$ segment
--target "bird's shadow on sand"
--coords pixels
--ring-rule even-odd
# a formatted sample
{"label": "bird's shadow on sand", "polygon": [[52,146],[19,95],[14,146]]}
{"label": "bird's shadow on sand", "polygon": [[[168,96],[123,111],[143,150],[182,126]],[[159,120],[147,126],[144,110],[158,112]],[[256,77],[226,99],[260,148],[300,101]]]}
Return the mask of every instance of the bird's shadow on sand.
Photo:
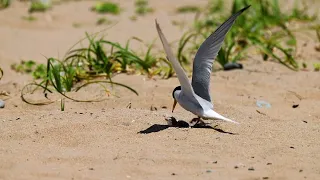
{"label": "bird's shadow on sand", "polygon": [[[207,129],[211,129],[216,131],[220,133],[228,134],[233,135],[237,135],[237,133],[233,133],[231,132],[225,131],[222,129],[217,126],[219,125],[213,126],[213,127],[207,124],[203,125],[203,124],[186,127],[184,125],[183,127],[175,126],[165,125],[159,124],[155,124],[151,126],[144,130],[139,131],[138,133],[141,134],[147,134],[159,132],[164,130],[170,127],[181,128],[192,128]],[[185,123],[187,123],[186,121]]]}

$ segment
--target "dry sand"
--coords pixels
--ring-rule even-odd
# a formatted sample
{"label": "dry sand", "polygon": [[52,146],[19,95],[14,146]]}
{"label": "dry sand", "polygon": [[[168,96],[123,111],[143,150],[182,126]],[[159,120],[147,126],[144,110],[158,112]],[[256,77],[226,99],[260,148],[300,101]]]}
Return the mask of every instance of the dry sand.
{"label": "dry sand", "polygon": [[[30,76],[16,73],[10,69],[10,65],[23,59],[32,59],[44,63],[44,56],[62,56],[68,48],[83,36],[85,31],[95,32],[107,26],[95,26],[95,22],[99,16],[87,10],[94,1],[81,1],[64,3],[43,14],[36,14],[38,21],[28,22],[20,18],[27,14],[27,4],[15,2],[11,8],[0,11],[0,65],[6,74],[0,82],[0,91],[10,92],[10,97],[1,97],[6,100],[6,107],[0,110],[0,179],[157,179],[312,179],[320,179],[320,73],[311,71],[293,72],[275,62],[263,62],[259,56],[253,55],[243,62],[245,69],[227,72],[214,72],[211,78],[212,94],[216,111],[241,123],[240,125],[216,122],[210,124],[215,128],[166,128],[164,116],[171,115],[172,98],[171,93],[174,87],[179,84],[175,77],[165,81],[159,78],[149,79],[145,76],[133,75],[119,75],[114,78],[119,82],[125,83],[139,91],[139,97],[121,88],[117,88],[117,93],[121,98],[111,97],[100,103],[86,103],[66,102],[66,111],[61,112],[59,102],[44,106],[32,106],[22,102],[19,96],[23,86],[32,80]],[[174,15],[174,9],[180,5],[189,3],[197,4],[197,0],[179,1],[166,0],[162,1],[150,0],[151,6],[157,7],[154,14],[139,18],[135,23],[128,18],[134,14],[133,1],[122,0],[121,5],[126,11],[119,16],[107,16],[120,23],[107,31],[107,39],[124,43],[130,36],[137,36],[150,43],[157,36],[154,26],[154,19],[158,18],[167,37],[172,41],[177,40],[181,34],[181,30],[171,24],[171,20],[177,19],[188,20],[191,15]],[[306,44],[299,48],[299,63],[319,62],[320,54],[314,50],[315,34],[310,36],[300,35],[299,44]],[[190,120],[195,116],[178,106],[173,116],[186,121]],[[256,100],[265,100],[271,104],[271,108],[257,108]],[[138,133],[151,127],[154,132],[145,134]],[[151,106],[156,107],[158,111],[150,111]],[[77,28],[73,27],[74,22],[81,25]],[[92,88],[86,91],[94,92],[99,90]],[[295,104],[300,104],[296,109],[291,107]],[[161,49],[159,38],[156,45]],[[203,6],[207,1],[199,1]],[[130,102],[132,108],[126,108]],[[319,3],[312,8],[320,7]]]}

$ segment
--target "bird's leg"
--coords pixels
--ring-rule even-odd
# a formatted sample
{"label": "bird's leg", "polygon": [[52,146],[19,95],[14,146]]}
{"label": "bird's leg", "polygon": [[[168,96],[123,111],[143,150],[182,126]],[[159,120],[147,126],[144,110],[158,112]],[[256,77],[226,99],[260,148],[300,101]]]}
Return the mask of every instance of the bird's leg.
{"label": "bird's leg", "polygon": [[205,125],[205,122],[201,119],[202,118],[198,116],[197,118],[193,118],[190,122],[190,124],[193,124],[193,126],[201,126]]}
{"label": "bird's leg", "polygon": [[193,118],[190,122],[190,124],[197,124],[200,119],[200,117],[196,117],[198,118]]}

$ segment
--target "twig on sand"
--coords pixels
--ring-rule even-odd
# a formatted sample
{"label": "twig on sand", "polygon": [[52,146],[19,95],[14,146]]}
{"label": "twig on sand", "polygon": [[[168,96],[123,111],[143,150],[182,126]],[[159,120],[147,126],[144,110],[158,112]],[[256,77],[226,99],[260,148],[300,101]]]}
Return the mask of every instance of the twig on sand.
{"label": "twig on sand", "polygon": [[258,113],[266,116],[266,114],[262,112],[261,112],[258,110],[256,110]]}
{"label": "twig on sand", "polygon": [[302,101],[303,97],[296,93],[297,92],[291,91],[287,91],[289,92],[296,96],[300,101],[301,99]]}

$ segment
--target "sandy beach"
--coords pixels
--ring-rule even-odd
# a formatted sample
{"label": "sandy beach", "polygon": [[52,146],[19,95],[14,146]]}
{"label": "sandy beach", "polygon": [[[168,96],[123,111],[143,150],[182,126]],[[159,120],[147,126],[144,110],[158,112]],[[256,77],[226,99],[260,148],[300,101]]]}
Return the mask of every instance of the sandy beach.
{"label": "sandy beach", "polygon": [[[85,32],[93,33],[109,27],[106,25],[96,26],[97,18],[106,16],[117,24],[105,31],[105,37],[110,40],[124,44],[129,37],[136,36],[149,43],[156,39],[156,49],[163,50],[154,25],[154,19],[158,19],[169,41],[178,40],[184,30],[172,25],[172,20],[187,21],[195,15],[189,14],[174,14],[175,8],[186,4],[206,6],[207,0],[162,1],[150,0],[149,3],[156,11],[133,21],[128,18],[134,14],[134,2],[129,0],[118,0],[124,10],[120,15],[100,15],[89,10],[95,1],[64,2],[43,13],[35,13],[36,21],[28,22],[20,17],[27,15],[28,4],[24,2],[15,2],[8,8],[0,11],[0,66],[5,73],[0,82],[0,92],[7,92],[9,96],[0,96],[5,102],[5,108],[0,109],[0,179],[23,179],[27,180],[44,179],[84,179],[88,180],[109,179],[216,179],[223,180],[237,179],[241,180],[272,179],[320,179],[320,74],[311,68],[307,71],[293,71],[275,62],[262,60],[261,55],[253,54],[243,61],[244,69],[229,71],[214,71],[211,76],[211,93],[216,111],[225,116],[238,121],[239,125],[223,122],[211,121],[211,128],[184,128],[166,127],[165,116],[174,116],[179,120],[190,121],[195,116],[178,105],[174,113],[171,113],[172,102],[172,90],[180,84],[177,78],[163,79],[157,76],[150,78],[144,75],[131,75],[121,74],[114,77],[115,81],[126,84],[138,91],[139,97],[123,88],[117,87],[114,91],[118,97],[112,96],[101,102],[80,103],[66,100],[65,111],[60,111],[60,101],[44,106],[35,106],[27,104],[21,100],[20,95],[23,86],[32,81],[32,75],[17,73],[11,69],[11,64],[31,59],[39,63],[46,63],[45,57],[62,57],[72,45],[85,36]],[[320,53],[315,50],[316,33],[300,34],[298,36],[298,63],[306,62],[311,67],[314,62],[320,63]],[[99,95],[100,91],[92,87],[82,92],[74,93],[74,97],[84,97],[91,93]],[[255,104],[260,100],[270,103],[270,108],[261,108]],[[132,43],[133,49],[141,50],[141,44]],[[314,2],[313,9],[320,8],[320,2]]]}

